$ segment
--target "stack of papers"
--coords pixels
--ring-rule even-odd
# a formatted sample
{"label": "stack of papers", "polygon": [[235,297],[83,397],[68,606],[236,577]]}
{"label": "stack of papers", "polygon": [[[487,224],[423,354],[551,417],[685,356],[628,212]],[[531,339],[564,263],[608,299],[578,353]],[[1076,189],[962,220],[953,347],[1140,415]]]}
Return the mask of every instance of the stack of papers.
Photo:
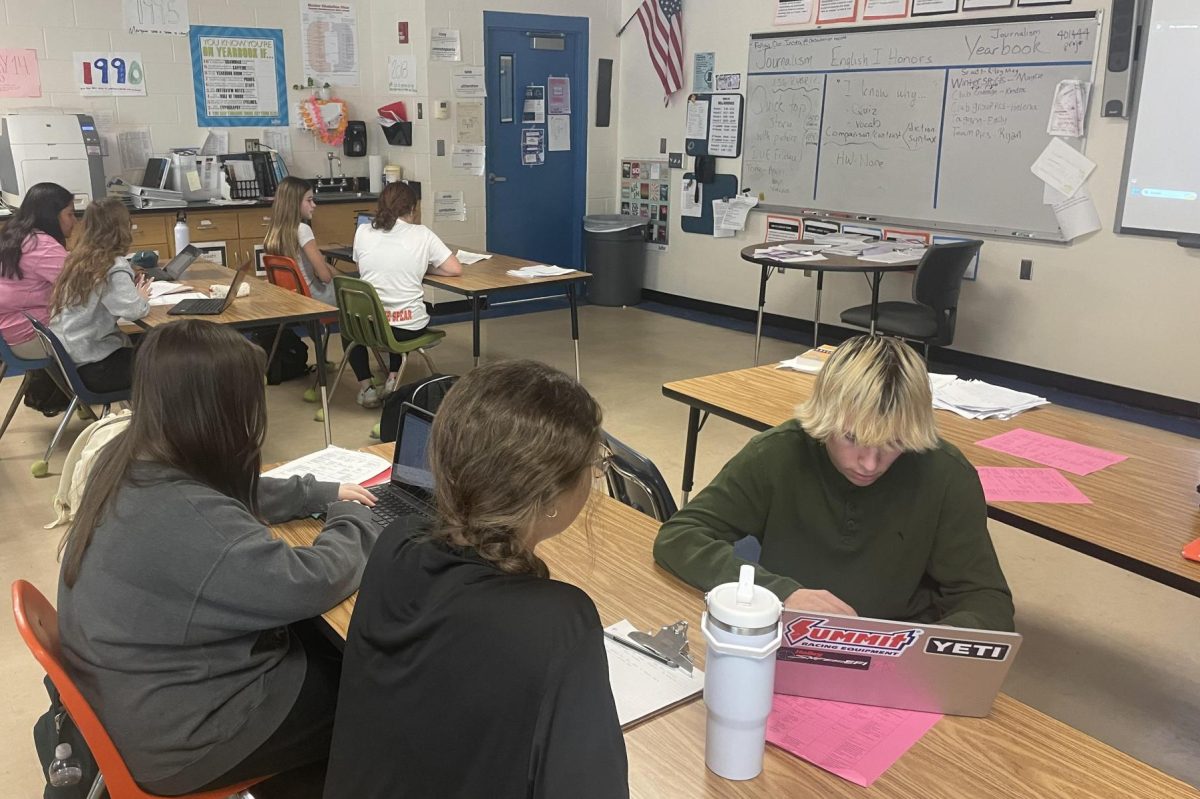
{"label": "stack of papers", "polygon": [[183,300],[190,299],[208,299],[209,296],[197,291],[184,291],[184,292],[165,294],[156,297],[152,295],[148,302],[148,306],[172,306]]}
{"label": "stack of papers", "polygon": [[470,265],[491,258],[492,254],[479,254],[459,249],[456,254],[458,261],[463,265]]}
{"label": "stack of papers", "polygon": [[312,474],[317,480],[341,483],[361,483],[376,477],[382,472],[390,471],[391,463],[383,458],[367,453],[348,450],[331,446],[289,462],[266,472],[262,476],[284,479],[292,476]]}
{"label": "stack of papers", "polygon": [[521,278],[535,278],[556,276],[568,274],[577,270],[549,265],[532,265],[513,270],[507,270],[508,275]]}
{"label": "stack of papers", "polygon": [[185,284],[162,280],[151,283],[149,298],[152,300],[168,294],[193,290],[191,286]]}
{"label": "stack of papers", "polygon": [[853,234],[848,234],[835,233],[831,234],[815,234],[809,237],[814,243],[821,244],[838,246],[855,244],[865,242],[869,237],[863,235]]}
{"label": "stack of papers", "polygon": [[871,254],[864,253],[858,256],[861,261],[891,264],[920,259],[925,254],[925,248],[906,249],[899,249],[881,253]]}
{"label": "stack of papers", "polygon": [[814,374],[820,371],[824,364],[837,348],[833,345],[822,345],[793,358],[779,362],[775,369],[784,369]]}
{"label": "stack of papers", "polygon": [[826,260],[817,250],[821,247],[814,247],[806,249],[798,249],[794,247],[776,246],[775,247],[755,249],[754,254],[755,258],[765,258],[784,263],[799,263],[809,261]]}
{"label": "stack of papers", "polygon": [[931,375],[930,379],[934,408],[949,410],[967,419],[1009,419],[1026,410],[1048,404],[1048,399],[998,386],[977,380],[962,380],[952,375]]}

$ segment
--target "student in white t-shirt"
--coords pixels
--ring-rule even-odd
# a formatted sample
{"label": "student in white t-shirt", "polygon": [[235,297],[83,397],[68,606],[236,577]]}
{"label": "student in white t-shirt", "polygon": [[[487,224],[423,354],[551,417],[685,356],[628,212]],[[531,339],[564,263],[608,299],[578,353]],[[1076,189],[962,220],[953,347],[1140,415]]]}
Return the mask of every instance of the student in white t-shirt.
{"label": "student in white t-shirt", "polygon": [[[379,198],[377,212],[372,223],[359,226],[356,232],[353,249],[360,276],[375,287],[386,311],[394,334],[398,340],[410,340],[421,336],[428,324],[429,317],[424,303],[423,278],[427,273],[449,276],[461,275],[462,266],[450,249],[429,229],[412,221],[417,205],[415,193],[406,183],[394,182],[385,187]],[[361,346],[351,353],[350,364],[360,385],[359,403],[367,407],[381,399],[370,385],[369,355]],[[382,397],[396,390],[401,357],[392,354]]]}
{"label": "student in white t-shirt", "polygon": [[271,221],[264,240],[264,249],[267,254],[286,256],[295,260],[303,275],[313,298],[330,305],[336,305],[334,288],[332,283],[333,271],[321,253],[310,224],[316,205],[314,195],[307,181],[294,177],[288,177],[279,183],[271,210]]}

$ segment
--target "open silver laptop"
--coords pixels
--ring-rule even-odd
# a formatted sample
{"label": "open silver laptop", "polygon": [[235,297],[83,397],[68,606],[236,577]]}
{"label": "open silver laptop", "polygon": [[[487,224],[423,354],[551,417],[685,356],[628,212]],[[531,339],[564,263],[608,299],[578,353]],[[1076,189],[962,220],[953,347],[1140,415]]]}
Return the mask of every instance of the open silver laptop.
{"label": "open silver laptop", "polygon": [[777,654],[775,692],[844,702],[968,716],[987,716],[1020,646],[1020,634],[785,610],[783,614],[783,641]]}

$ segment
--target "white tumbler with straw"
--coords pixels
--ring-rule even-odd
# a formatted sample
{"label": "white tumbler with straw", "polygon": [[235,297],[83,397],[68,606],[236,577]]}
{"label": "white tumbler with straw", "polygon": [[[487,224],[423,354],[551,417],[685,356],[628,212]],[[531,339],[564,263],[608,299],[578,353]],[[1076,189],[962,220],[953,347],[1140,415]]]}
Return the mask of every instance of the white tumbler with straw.
{"label": "white tumbler with straw", "polygon": [[766,588],[754,584],[754,566],[747,564],[741,567],[738,582],[719,585],[707,594],[702,626],[707,645],[704,699],[707,707],[706,766],[715,773],[730,780],[747,780],[756,777],[762,770],[767,720],[771,709],[775,671],[775,655],[781,641],[781,601]]}

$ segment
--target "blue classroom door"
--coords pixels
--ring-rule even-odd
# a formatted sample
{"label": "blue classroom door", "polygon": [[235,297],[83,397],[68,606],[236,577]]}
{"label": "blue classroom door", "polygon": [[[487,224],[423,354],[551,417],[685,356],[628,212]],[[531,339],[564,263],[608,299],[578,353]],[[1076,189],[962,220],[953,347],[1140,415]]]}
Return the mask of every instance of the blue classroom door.
{"label": "blue classroom door", "polygon": [[[587,73],[588,18],[494,12],[485,12],[486,116],[487,250],[548,264],[582,267],[583,238],[582,227],[586,193]],[[551,120],[550,77],[569,79],[569,120]],[[543,122],[522,121],[527,87],[542,87],[546,99]],[[565,123],[569,130],[570,150],[550,151],[550,126],[555,123]],[[525,131],[532,131],[541,143],[541,164],[523,163],[523,143],[528,151],[535,149]]]}

